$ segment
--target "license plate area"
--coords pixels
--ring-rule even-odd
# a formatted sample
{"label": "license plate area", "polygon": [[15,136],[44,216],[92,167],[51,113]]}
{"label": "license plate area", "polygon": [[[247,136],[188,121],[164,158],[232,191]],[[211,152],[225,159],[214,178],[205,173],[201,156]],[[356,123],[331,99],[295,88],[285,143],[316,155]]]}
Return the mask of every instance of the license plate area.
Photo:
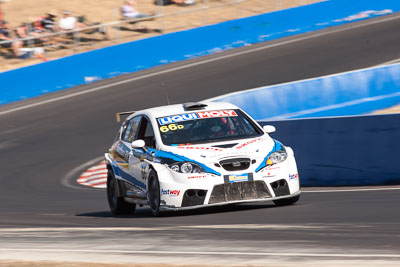
{"label": "license plate area", "polygon": [[233,183],[242,182],[253,181],[253,174],[251,173],[247,173],[243,174],[234,174],[224,175],[224,182],[227,183]]}

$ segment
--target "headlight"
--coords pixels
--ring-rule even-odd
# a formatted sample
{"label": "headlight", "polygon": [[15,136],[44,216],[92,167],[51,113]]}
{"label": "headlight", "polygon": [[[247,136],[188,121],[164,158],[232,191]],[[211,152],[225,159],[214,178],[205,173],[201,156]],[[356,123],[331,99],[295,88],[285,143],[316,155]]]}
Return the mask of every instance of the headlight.
{"label": "headlight", "polygon": [[287,155],[286,151],[281,150],[279,151],[274,152],[268,157],[267,164],[267,165],[271,165],[279,163],[285,161],[287,159]]}
{"label": "headlight", "polygon": [[205,172],[204,169],[197,165],[193,163],[189,162],[178,162],[180,163],[175,163],[170,165],[169,167],[172,171],[180,173],[201,173]]}

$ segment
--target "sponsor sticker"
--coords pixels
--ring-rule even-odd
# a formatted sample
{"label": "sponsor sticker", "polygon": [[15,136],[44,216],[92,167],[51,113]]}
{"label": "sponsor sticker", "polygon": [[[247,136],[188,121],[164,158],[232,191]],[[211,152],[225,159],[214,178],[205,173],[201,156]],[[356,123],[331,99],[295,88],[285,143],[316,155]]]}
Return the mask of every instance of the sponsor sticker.
{"label": "sponsor sticker", "polygon": [[276,176],[276,171],[277,171],[281,168],[278,166],[268,166],[264,168],[263,168],[261,172],[262,172],[264,176],[262,177],[271,177]]}
{"label": "sponsor sticker", "polygon": [[228,175],[228,180],[230,183],[239,182],[248,181],[249,179],[248,174],[243,174],[239,175]]}
{"label": "sponsor sticker", "polygon": [[161,132],[165,133],[171,130],[172,131],[180,130],[184,128],[184,126],[182,125],[172,124],[167,125],[169,126],[161,126],[160,129]]}
{"label": "sponsor sticker", "polygon": [[256,138],[258,139],[251,140],[244,143],[236,147],[236,149],[241,149],[246,146],[252,144],[263,140],[263,138]]}
{"label": "sponsor sticker", "polygon": [[211,147],[201,147],[185,146],[177,146],[177,148],[182,149],[197,150],[204,150],[219,151],[223,151],[223,149]]}
{"label": "sponsor sticker", "polygon": [[199,179],[206,178],[206,176],[204,175],[194,175],[196,176],[192,176],[186,177],[189,179]]}
{"label": "sponsor sticker", "polygon": [[168,190],[161,189],[161,195],[177,196],[179,196],[180,192],[180,190],[172,190],[166,189]]}
{"label": "sponsor sticker", "polygon": [[298,174],[289,174],[289,180],[296,179],[298,178]]}
{"label": "sponsor sticker", "polygon": [[160,118],[158,118],[159,125],[163,125],[185,121],[198,119],[209,118],[224,117],[228,117],[237,116],[237,113],[233,110],[219,110],[215,111],[207,111],[191,113],[177,115]]}

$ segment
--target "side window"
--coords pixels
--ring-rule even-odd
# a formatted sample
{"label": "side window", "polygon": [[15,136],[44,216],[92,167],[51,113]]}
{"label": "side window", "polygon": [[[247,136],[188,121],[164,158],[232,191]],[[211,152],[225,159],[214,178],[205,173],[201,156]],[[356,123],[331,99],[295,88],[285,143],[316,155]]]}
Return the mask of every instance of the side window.
{"label": "side window", "polygon": [[155,138],[153,128],[151,124],[147,118],[143,117],[143,118],[140,125],[140,130],[139,128],[137,139],[141,139],[145,141],[146,146],[150,147],[155,148],[156,144],[155,143]]}
{"label": "side window", "polygon": [[142,116],[138,116],[133,118],[128,122],[128,125],[122,137],[123,141],[130,142],[134,141],[135,136],[138,128],[141,117]]}

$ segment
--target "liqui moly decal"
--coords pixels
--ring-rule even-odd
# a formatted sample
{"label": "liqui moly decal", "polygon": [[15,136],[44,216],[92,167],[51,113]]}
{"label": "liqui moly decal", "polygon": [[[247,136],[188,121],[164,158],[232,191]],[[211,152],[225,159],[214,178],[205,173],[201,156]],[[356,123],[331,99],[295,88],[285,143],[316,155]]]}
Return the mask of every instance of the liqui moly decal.
{"label": "liqui moly decal", "polygon": [[159,118],[158,119],[159,124],[162,125],[174,123],[191,120],[207,118],[226,117],[237,116],[237,113],[233,110],[219,110],[217,111],[204,111],[200,112],[183,114]]}

